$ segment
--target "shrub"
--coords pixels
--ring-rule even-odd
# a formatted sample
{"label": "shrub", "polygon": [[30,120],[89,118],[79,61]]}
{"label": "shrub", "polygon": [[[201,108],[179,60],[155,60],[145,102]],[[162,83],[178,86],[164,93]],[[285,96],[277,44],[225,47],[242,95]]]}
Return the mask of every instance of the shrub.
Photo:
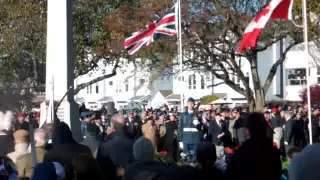
{"label": "shrub", "polygon": [[[320,85],[313,85],[310,87],[311,105],[316,104],[320,105]],[[301,92],[300,97],[301,99],[303,104],[306,104],[307,102],[307,88],[306,88]]]}
{"label": "shrub", "polygon": [[214,101],[219,99],[219,97],[214,95],[209,95],[205,96],[204,95],[201,99],[200,97],[201,104],[206,105],[204,104],[209,104]]}

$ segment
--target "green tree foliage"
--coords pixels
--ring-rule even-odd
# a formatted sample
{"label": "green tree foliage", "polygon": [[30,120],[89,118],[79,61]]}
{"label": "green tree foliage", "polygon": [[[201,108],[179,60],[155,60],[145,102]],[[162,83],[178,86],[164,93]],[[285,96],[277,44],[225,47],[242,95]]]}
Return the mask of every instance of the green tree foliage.
{"label": "green tree foliage", "polygon": [[200,97],[201,104],[205,104],[204,105],[212,103],[214,101],[219,99],[219,97],[214,95],[209,95],[205,96],[204,95],[201,99]]}

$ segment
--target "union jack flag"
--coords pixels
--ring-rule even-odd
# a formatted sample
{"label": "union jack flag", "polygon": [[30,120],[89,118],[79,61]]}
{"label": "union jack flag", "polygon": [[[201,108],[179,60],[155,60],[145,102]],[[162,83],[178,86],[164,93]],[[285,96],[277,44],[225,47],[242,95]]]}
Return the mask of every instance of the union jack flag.
{"label": "union jack flag", "polygon": [[178,33],[177,32],[176,24],[178,20],[177,17],[177,2],[173,7],[168,10],[163,17],[147,25],[146,24],[146,28],[132,34],[132,36],[125,39],[124,44],[124,48],[128,50],[128,55],[132,55],[138,51],[141,47],[150,45],[150,44],[156,40],[169,36],[172,36]]}

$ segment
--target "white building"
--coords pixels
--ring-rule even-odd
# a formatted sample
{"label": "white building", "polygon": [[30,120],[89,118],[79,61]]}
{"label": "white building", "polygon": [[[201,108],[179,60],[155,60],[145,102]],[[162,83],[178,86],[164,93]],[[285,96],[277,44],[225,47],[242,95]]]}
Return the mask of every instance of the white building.
{"label": "white building", "polygon": [[[306,66],[307,60],[304,55],[303,48],[304,50],[303,44],[299,44],[291,49],[287,54],[286,59],[278,68],[276,74],[270,87],[266,95],[266,101],[274,100],[297,101],[301,101],[300,94],[302,90],[306,88]],[[272,65],[279,59],[280,53],[286,46],[286,42],[279,42],[268,48],[266,51],[265,51],[258,54],[258,70],[260,75],[260,79],[262,83],[264,83]],[[310,43],[309,46],[309,53],[310,81],[310,85],[319,84],[320,82],[320,70],[317,65],[318,62],[320,62],[320,51],[316,48],[314,44]]]}
{"label": "white building", "polygon": [[[230,104],[235,107],[240,104],[247,103],[245,97],[234,90],[211,75],[194,71],[184,71],[183,75],[165,76],[159,76],[153,77],[154,73],[145,71],[144,69],[139,69],[139,66],[135,67],[131,62],[117,71],[117,75],[111,78],[101,81],[89,86],[78,93],[75,98],[78,103],[85,102],[87,107],[97,107],[104,103],[114,101],[116,108],[124,108],[131,100],[147,107],[160,107],[164,104],[180,107],[180,98],[182,93],[185,101],[188,97],[192,97],[197,100],[204,96],[213,94],[221,98],[216,103]],[[296,101],[300,101],[300,93],[306,86],[305,68],[306,62],[303,53],[303,45],[301,44],[291,49],[287,54],[286,60],[278,68],[275,76],[266,95],[266,101],[277,100]],[[287,44],[278,42],[263,52],[258,53],[258,71],[263,85],[272,65],[279,59],[280,53]],[[79,84],[87,82],[106,73],[111,73],[111,66],[101,66],[103,70],[99,70],[83,76],[79,77],[75,80],[75,86]],[[245,59],[238,59],[237,63],[239,64],[250,85],[252,89],[251,71],[249,62]],[[310,63],[311,84],[320,84],[320,70],[315,63]],[[311,62],[319,62],[320,58],[320,52],[311,45],[310,50],[311,54],[310,59]],[[237,76],[230,75],[232,81],[242,86]]]}
{"label": "white building", "polygon": [[[148,72],[139,68],[137,65],[136,69],[131,62],[130,64],[125,64],[125,66],[117,70],[117,75],[113,77],[106,79],[96,83],[89,86],[85,89],[81,90],[75,97],[76,101],[79,103],[85,103],[87,107],[92,107],[90,108],[98,107],[102,104],[109,102],[115,102],[115,108],[124,108],[130,101],[134,101],[146,107],[151,106],[151,104],[155,105],[164,102],[157,102],[154,98],[157,92],[164,90],[172,92],[173,87],[172,80],[172,76],[166,77],[156,77],[154,81],[153,72]],[[101,65],[102,69],[93,72],[86,75],[81,76],[75,79],[75,86],[84,83],[101,76],[101,75],[111,73],[112,67],[110,66],[105,67]]]}

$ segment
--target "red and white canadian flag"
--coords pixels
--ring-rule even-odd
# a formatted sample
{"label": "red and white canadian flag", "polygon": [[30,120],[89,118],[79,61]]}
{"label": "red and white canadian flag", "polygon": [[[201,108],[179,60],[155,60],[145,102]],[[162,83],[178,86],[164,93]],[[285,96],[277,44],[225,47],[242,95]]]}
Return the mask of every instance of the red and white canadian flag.
{"label": "red and white canadian flag", "polygon": [[243,35],[240,45],[237,52],[241,52],[247,48],[251,48],[256,46],[256,41],[269,19],[281,19],[290,20],[292,17],[292,12],[293,0],[271,0],[266,7],[261,10],[256,16],[249,24],[246,29]]}

